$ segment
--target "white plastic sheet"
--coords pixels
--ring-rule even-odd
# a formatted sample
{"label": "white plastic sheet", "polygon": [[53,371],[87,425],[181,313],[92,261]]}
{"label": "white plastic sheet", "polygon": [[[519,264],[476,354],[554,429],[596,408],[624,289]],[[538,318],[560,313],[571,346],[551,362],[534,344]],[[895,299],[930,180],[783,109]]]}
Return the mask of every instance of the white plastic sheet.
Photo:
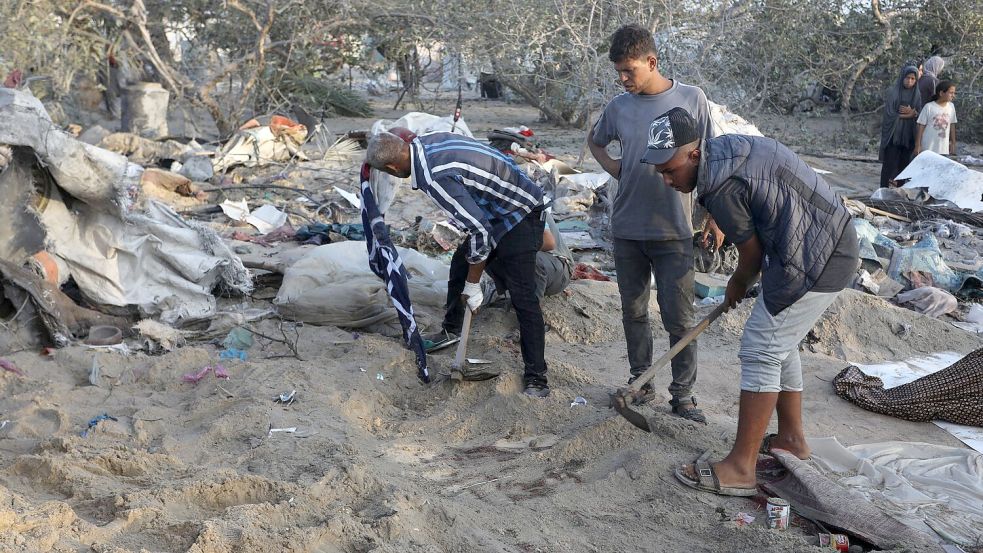
{"label": "white plastic sheet", "polygon": [[838,476],[837,480],[843,486],[861,492],[884,511],[910,527],[932,534],[938,534],[965,545],[974,545],[983,542],[983,455],[971,450],[924,443],[892,442],[844,447],[834,438],[810,439],[813,461],[823,469]]}
{"label": "white plastic sheet", "polygon": [[962,164],[931,151],[924,151],[914,158],[910,164],[897,176],[897,180],[908,179],[903,188],[914,188],[925,187],[933,198],[951,201],[961,208],[976,211],[983,211],[983,201],[980,196],[983,192],[983,173],[968,168]]}

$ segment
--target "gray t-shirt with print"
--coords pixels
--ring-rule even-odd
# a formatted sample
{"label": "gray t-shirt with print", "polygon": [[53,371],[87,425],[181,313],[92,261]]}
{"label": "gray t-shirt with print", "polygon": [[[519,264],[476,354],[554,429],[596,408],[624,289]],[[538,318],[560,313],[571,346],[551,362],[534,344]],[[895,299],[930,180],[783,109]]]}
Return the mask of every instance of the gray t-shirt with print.
{"label": "gray t-shirt with print", "polygon": [[617,196],[613,201],[612,231],[615,238],[633,240],[669,240],[688,239],[693,237],[692,212],[692,197],[688,194],[681,194],[665,185],[653,166],[640,162],[647,148],[649,123],[654,119],[674,107],[683,107],[694,117],[705,138],[716,137],[706,96],[700,88],[680,83],[674,80],[670,89],[656,95],[639,95],[624,93],[611,100],[594,127],[593,143],[603,147],[614,141],[620,141],[622,152],[622,162]]}

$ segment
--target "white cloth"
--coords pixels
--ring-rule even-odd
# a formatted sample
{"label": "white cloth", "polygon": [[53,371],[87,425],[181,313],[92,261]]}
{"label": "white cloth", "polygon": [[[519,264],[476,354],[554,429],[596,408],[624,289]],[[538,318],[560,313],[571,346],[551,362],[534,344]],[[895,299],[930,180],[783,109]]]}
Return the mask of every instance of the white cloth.
{"label": "white cloth", "polygon": [[955,108],[951,101],[944,107],[935,102],[929,102],[923,106],[916,123],[925,127],[921,140],[921,147],[923,151],[932,151],[946,156],[950,153],[949,148],[950,126],[957,123]]}
{"label": "white cloth", "polygon": [[862,493],[888,514],[910,527],[933,534],[937,534],[964,545],[983,543],[983,454],[967,449],[912,442],[891,442],[844,447],[834,438],[809,439],[813,461],[842,485]]}

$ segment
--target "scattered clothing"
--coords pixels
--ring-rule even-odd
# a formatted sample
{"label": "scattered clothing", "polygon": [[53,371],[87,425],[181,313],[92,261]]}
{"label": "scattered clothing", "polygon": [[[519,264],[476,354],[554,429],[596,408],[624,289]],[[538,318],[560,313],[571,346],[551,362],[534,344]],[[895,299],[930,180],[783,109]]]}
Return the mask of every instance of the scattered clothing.
{"label": "scattered clothing", "polygon": [[920,422],[939,420],[966,425],[983,427],[983,348],[971,353],[945,369],[894,388],[885,389],[882,379],[867,375],[855,366],[847,367],[834,378],[833,383],[837,395],[867,410],[911,421]]}
{"label": "scattered clothing", "polygon": [[958,302],[955,296],[944,290],[929,285],[916,288],[912,290],[898,294],[896,297],[897,303],[910,303],[913,309],[930,317],[936,318],[942,315],[955,311],[958,307]]}
{"label": "scattered clothing", "polygon": [[335,233],[344,237],[348,240],[353,240],[358,241],[365,240],[366,233],[363,225],[349,224],[333,224],[313,223],[315,224],[301,226],[295,233],[295,239],[304,244],[321,245],[331,243],[332,239],[329,233]]}

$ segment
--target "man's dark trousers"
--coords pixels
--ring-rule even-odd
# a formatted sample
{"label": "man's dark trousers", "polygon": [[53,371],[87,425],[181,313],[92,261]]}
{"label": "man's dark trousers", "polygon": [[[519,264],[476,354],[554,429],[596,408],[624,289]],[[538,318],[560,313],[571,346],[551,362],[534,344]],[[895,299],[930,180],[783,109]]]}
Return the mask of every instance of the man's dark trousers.
{"label": "man's dark trousers", "polygon": [[[521,351],[524,364],[524,384],[529,385],[546,385],[547,368],[544,356],[545,342],[545,324],[536,291],[536,255],[542,245],[545,222],[541,219],[542,211],[535,210],[503,236],[490,255],[500,269],[519,322]],[[465,304],[460,300],[469,268],[466,258],[468,247],[466,240],[455,252],[450,265],[446,311],[442,328],[452,333],[460,335],[463,324]]]}
{"label": "man's dark trousers", "polygon": [[[693,239],[657,241],[626,240],[615,238],[615,260],[631,374],[635,376],[641,375],[651,366],[653,359],[653,336],[649,319],[649,302],[652,277],[654,273],[657,288],[657,297],[663,326],[668,332],[671,347],[695,324],[693,246]],[[695,339],[671,360],[672,381],[668,389],[675,400],[688,400],[692,394],[697,372],[697,345]]]}

